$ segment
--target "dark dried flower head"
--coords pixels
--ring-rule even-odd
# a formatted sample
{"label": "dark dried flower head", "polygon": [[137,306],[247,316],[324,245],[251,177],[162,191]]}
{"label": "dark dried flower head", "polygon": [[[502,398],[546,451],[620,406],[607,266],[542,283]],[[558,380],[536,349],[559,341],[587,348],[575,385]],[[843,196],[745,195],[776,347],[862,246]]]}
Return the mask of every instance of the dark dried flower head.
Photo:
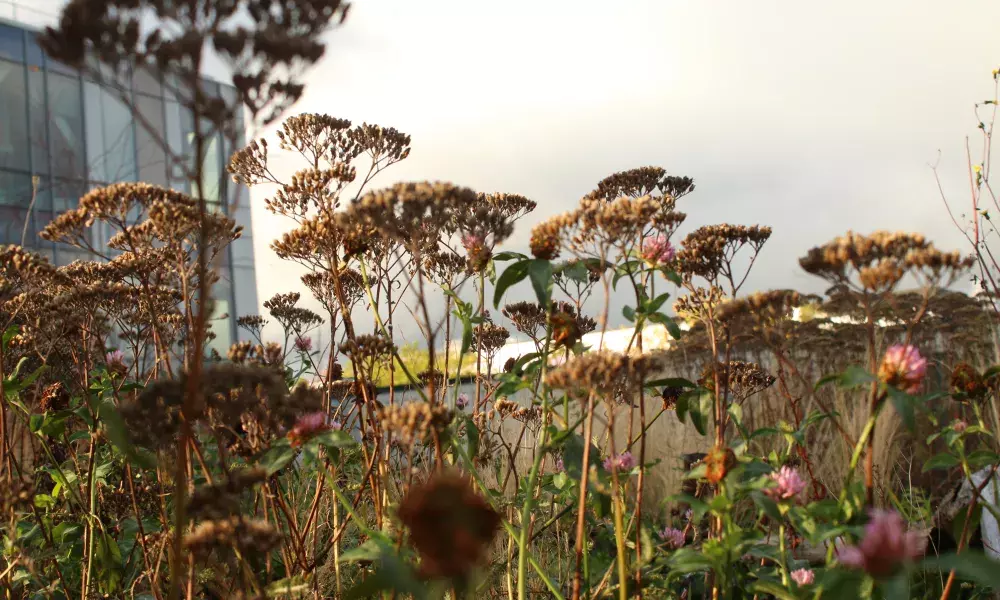
{"label": "dark dried flower head", "polygon": [[733,401],[740,402],[771,386],[776,379],[755,363],[733,360],[726,364],[719,362],[714,368],[711,363],[703,369],[701,378],[697,381],[699,385],[714,391],[716,371],[717,370],[723,394],[731,394]]}
{"label": "dark dried flower head", "polygon": [[421,559],[420,572],[426,578],[465,579],[484,558],[500,524],[500,515],[480,496],[476,494],[469,479],[459,473],[447,472],[434,474],[428,481],[413,486],[401,501],[398,511],[400,519],[410,532],[410,538]]}
{"label": "dark dried flower head", "polygon": [[185,549],[201,559],[206,558],[214,551],[227,551],[235,547],[243,554],[266,554],[278,546],[282,540],[281,532],[265,521],[253,520],[240,516],[234,516],[224,519],[202,521],[189,533],[184,536],[183,542]]}
{"label": "dark dried flower head", "polygon": [[416,442],[426,442],[442,434],[451,422],[454,415],[453,411],[441,404],[422,402],[410,402],[404,405],[379,406],[379,420],[383,430],[394,435],[397,440],[406,445]]}
{"label": "dark dried flower head", "polygon": [[732,275],[732,261],[743,247],[749,247],[752,255],[756,255],[771,235],[771,228],[757,225],[751,226],[721,224],[701,227],[686,236],[682,243],[682,249],[676,255],[676,263],[678,271],[689,277],[697,275],[714,282],[720,275]]}
{"label": "dark dried flower head", "polygon": [[493,356],[505,345],[510,335],[509,331],[505,328],[490,322],[487,322],[475,327],[473,331],[473,342],[472,346],[482,351],[491,361]]}
{"label": "dark dried flower head", "polygon": [[630,393],[638,389],[650,378],[661,372],[666,365],[665,354],[655,353],[634,356],[603,350],[583,354],[552,370],[546,376],[546,382],[549,386],[565,390],[579,397],[594,393],[607,397],[616,397]]}
{"label": "dark dried flower head", "polygon": [[535,258],[551,261],[559,257],[562,242],[561,237],[567,224],[567,216],[563,215],[543,222],[537,225],[532,229],[530,241],[530,251]]}
{"label": "dark dried flower head", "polygon": [[251,490],[266,479],[267,471],[257,466],[246,469],[230,471],[223,481],[198,487],[194,490],[188,503],[188,509],[193,519],[222,520],[240,514],[240,500],[243,493]]}
{"label": "dark dried flower head", "polygon": [[953,397],[959,400],[980,400],[988,393],[988,387],[984,378],[976,369],[967,363],[962,362],[956,365],[953,369],[950,378],[950,387]]}
{"label": "dark dried flower head", "polygon": [[59,382],[55,382],[45,387],[39,399],[39,409],[43,412],[55,412],[63,410],[68,407],[70,398],[63,384]]}
{"label": "dark dried flower head", "polygon": [[417,183],[401,183],[385,189],[367,193],[348,209],[349,216],[370,226],[382,234],[406,246],[409,250],[418,252],[429,240],[447,239],[454,233],[475,205],[477,194],[470,189],[441,182],[421,182]]}

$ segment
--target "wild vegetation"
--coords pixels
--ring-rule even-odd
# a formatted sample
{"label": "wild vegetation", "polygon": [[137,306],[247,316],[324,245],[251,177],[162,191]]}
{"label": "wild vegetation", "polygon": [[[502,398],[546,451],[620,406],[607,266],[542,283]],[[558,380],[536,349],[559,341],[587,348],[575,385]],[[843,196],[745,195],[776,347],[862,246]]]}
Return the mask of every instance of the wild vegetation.
{"label": "wild vegetation", "polygon": [[[988,211],[991,122],[982,123],[983,160],[972,165],[971,254],[940,250],[918,233],[849,233],[809,250],[799,264],[830,287],[823,298],[785,290],[744,293],[747,276],[772,233],[766,225],[704,225],[679,238],[683,203],[696,184],[657,167],[641,167],[607,176],[570,211],[532,227],[529,254],[500,249],[536,202],[513,193],[483,193],[445,182],[384,183],[386,170],[409,156],[411,137],[397,130],[319,114],[287,116],[278,126],[276,150],[262,137],[232,155],[229,172],[242,185],[264,187],[266,208],[296,224],[271,246],[280,257],[308,267],[302,280],[322,312],[306,309],[298,293],[277,293],[264,304],[268,316],[243,316],[238,324],[254,342],[237,342],[224,357],[211,354],[213,265],[241,230],[229,216],[209,211],[202,193],[204,136],[233,133],[234,113],[243,105],[258,122],[276,122],[303,90],[298,75],[324,53],[319,37],[347,8],[332,2],[97,3],[74,0],[43,42],[49,54],[112,82],[116,74],[143,68],[173,77],[180,101],[195,114],[195,157],[171,157],[194,191],[188,194],[137,182],[96,188],[45,228],[44,238],[90,250],[95,259],[57,268],[17,245],[0,249],[0,511],[4,544],[0,580],[6,598],[529,598],[974,598],[1000,591],[1000,571],[984,553],[978,525],[998,512],[988,492],[998,457],[997,276]],[[239,103],[205,95],[197,84],[207,43],[232,66]],[[623,314],[633,330],[626,350],[617,353],[582,341],[608,332],[612,296],[629,298]],[[533,350],[499,364],[498,353],[514,337],[532,342]],[[417,322],[423,339],[403,343],[395,329],[401,318]],[[284,178],[272,163],[277,152],[299,161],[294,175]],[[983,289],[972,298],[950,288],[972,277]],[[152,12],[164,26],[151,32],[139,26]],[[533,301],[510,300],[514,287],[530,289]],[[675,339],[666,349],[651,339],[659,329]],[[281,327],[277,342],[263,335],[269,321]],[[104,246],[92,243],[97,232],[111,232]]]}

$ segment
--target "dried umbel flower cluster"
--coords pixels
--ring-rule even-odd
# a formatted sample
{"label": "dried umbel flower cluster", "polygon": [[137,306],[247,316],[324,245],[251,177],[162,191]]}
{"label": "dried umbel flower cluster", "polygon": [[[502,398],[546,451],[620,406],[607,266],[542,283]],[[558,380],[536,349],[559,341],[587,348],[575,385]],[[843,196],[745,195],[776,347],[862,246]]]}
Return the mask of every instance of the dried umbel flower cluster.
{"label": "dried umbel flower cluster", "polygon": [[[244,429],[244,419],[248,418],[254,421],[266,435],[275,435],[278,431],[291,427],[300,414],[317,410],[322,398],[304,386],[299,386],[289,394],[282,376],[273,369],[229,364],[221,364],[206,368],[203,376],[202,401],[191,407],[192,412],[183,416],[189,423],[208,423],[220,434],[233,434]],[[123,405],[121,411],[135,443],[151,448],[161,448],[173,444],[181,425],[181,411],[184,404],[186,377],[182,376],[177,379],[156,381],[147,386],[134,400]]]}
{"label": "dried umbel flower cluster", "polygon": [[450,578],[464,581],[484,558],[500,524],[500,516],[484,498],[474,492],[471,481],[465,476],[454,472],[437,473],[427,481],[411,487],[400,503],[398,511],[400,519],[410,532],[410,539],[420,558],[420,574],[427,578]]}
{"label": "dried umbel flower cluster", "polygon": [[948,253],[939,251],[921,235],[897,232],[877,231],[867,236],[851,232],[824,245],[811,249],[799,262],[803,269],[828,281],[835,286],[847,286],[851,289],[879,294],[889,292],[908,273],[913,274],[929,285],[949,285],[955,277],[969,268],[975,260],[971,257],[963,257],[956,252]]}
{"label": "dried umbel flower cluster", "polygon": [[425,442],[439,437],[453,420],[454,414],[452,410],[441,404],[424,402],[412,402],[402,405],[380,406],[378,410],[379,419],[382,429],[393,436],[404,445],[409,445],[415,442]]}
{"label": "dried umbel flower cluster", "polygon": [[954,397],[958,400],[979,400],[985,397],[989,390],[986,380],[974,367],[967,363],[963,362],[956,365],[952,370],[949,382],[951,391]]}
{"label": "dried umbel flower cluster", "polygon": [[296,292],[276,294],[263,303],[264,308],[268,310],[272,317],[287,331],[302,332],[312,328],[322,323],[322,319],[313,312],[305,308],[296,305],[302,296]]}
{"label": "dried umbel flower cluster", "polygon": [[224,519],[202,521],[189,533],[184,536],[183,543],[185,549],[200,558],[206,558],[214,551],[226,551],[235,547],[242,554],[264,554],[276,548],[281,542],[282,536],[279,530],[265,521],[250,519],[240,516],[234,516]]}
{"label": "dried umbel flower cluster", "polygon": [[[442,182],[399,183],[391,187],[366,194],[348,209],[349,216],[368,225],[382,234],[402,244],[410,251],[418,254],[427,241],[446,239],[456,232],[471,218],[477,197],[476,193],[469,189]],[[499,243],[509,235],[510,229],[492,232]]]}
{"label": "dried umbel flower cluster", "polygon": [[717,281],[721,275],[732,280],[735,275],[732,271],[732,261],[744,247],[750,248],[751,255],[755,256],[760,250],[771,235],[771,228],[757,225],[751,226],[722,224],[700,227],[686,236],[682,242],[682,250],[676,253],[676,269],[687,277],[699,276],[711,282]]}
{"label": "dried umbel flower cluster", "polygon": [[486,322],[476,326],[473,331],[473,340],[472,347],[479,349],[488,357],[488,361],[491,362],[496,353],[505,345],[511,333],[505,328],[491,322]]}
{"label": "dried umbel flower cluster", "polygon": [[493,410],[502,420],[514,415],[521,407],[518,403],[506,397],[503,397],[496,400],[493,407]]}
{"label": "dried umbel flower cluster", "polygon": [[261,365],[274,367],[280,370],[283,366],[284,352],[280,344],[271,341],[264,344],[254,344],[248,341],[234,343],[227,352],[227,359],[238,365]]}
{"label": "dried umbel flower cluster", "polygon": [[344,342],[340,347],[340,351],[356,361],[361,363],[365,363],[370,361],[383,362],[391,358],[397,349],[394,343],[383,335],[365,334]]}
{"label": "dried umbel flower cluster", "polygon": [[674,304],[674,310],[681,318],[705,322],[714,320],[716,311],[720,306],[725,294],[723,290],[715,285],[707,288],[697,287],[687,295],[677,299]]}
{"label": "dried umbel flower cluster", "polygon": [[669,176],[661,167],[646,166],[615,173],[605,178],[599,182],[596,188],[589,196],[602,199],[609,202],[620,197],[637,197],[647,195],[655,196],[658,192],[666,201],[673,202],[694,190],[695,186],[693,180],[687,177]]}
{"label": "dried umbel flower cluster", "polygon": [[714,367],[711,363],[703,369],[701,377],[698,382],[701,386],[714,390],[716,373],[717,371],[723,394],[730,394],[735,402],[740,402],[770,387],[776,379],[756,363],[733,360],[728,363],[717,363]]}
{"label": "dried umbel flower cluster", "polygon": [[565,226],[566,216],[561,216],[554,219],[550,219],[535,226],[532,230],[529,244],[532,255],[536,258],[547,260],[555,260],[560,254],[560,250],[562,243],[562,232]]}
{"label": "dried umbel flower cluster", "polygon": [[188,502],[188,510],[194,519],[223,520],[239,514],[241,497],[244,492],[251,490],[266,479],[268,473],[262,468],[256,467],[246,469],[231,471],[223,482],[200,486],[194,490]]}
{"label": "dried umbel flower cluster", "polygon": [[665,354],[655,353],[632,356],[604,350],[598,350],[581,355],[554,369],[546,375],[546,383],[552,387],[562,389],[578,397],[593,393],[606,397],[611,397],[630,393],[643,385],[647,380],[661,372],[666,366]]}
{"label": "dried umbel flower cluster", "polygon": [[[327,312],[332,315],[338,314],[343,306],[346,311],[350,310],[365,296],[365,289],[363,277],[359,272],[353,269],[342,268],[337,275],[330,271],[308,273],[302,276],[302,281]],[[337,281],[338,277],[343,299],[343,305],[337,295]]]}

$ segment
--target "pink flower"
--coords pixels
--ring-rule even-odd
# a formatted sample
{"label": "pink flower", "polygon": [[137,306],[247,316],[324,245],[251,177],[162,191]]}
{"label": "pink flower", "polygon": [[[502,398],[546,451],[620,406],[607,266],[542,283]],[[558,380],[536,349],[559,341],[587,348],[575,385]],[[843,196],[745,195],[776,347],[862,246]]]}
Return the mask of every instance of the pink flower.
{"label": "pink flower", "polygon": [[960,433],[964,432],[967,429],[968,425],[964,420],[955,420],[952,424],[952,429],[957,432]]}
{"label": "pink flower", "polygon": [[312,341],[311,337],[302,337],[300,336],[296,338],[294,346],[299,352],[307,353],[312,350]]}
{"label": "pink flower", "polygon": [[650,266],[655,266],[662,265],[671,261],[675,255],[675,250],[667,237],[661,234],[652,237],[644,241],[641,256]]}
{"label": "pink flower", "polygon": [[799,474],[796,469],[786,466],[782,466],[779,470],[770,474],[770,478],[775,485],[764,490],[765,494],[776,501],[782,501],[798,498],[807,487],[807,483]]}
{"label": "pink flower", "polygon": [[322,412],[315,412],[301,416],[288,434],[291,446],[296,447],[318,434],[333,429],[339,429],[339,422],[337,427],[331,424],[328,419],[326,414]]}
{"label": "pink flower", "polygon": [[683,547],[686,542],[685,535],[682,530],[670,527],[666,527],[658,533],[667,547],[671,549],[677,549]]}
{"label": "pink flower", "polygon": [[874,509],[868,522],[865,527],[864,536],[858,545],[841,548],[837,552],[838,561],[845,566],[863,570],[875,577],[884,577],[894,574],[901,564],[914,561],[925,553],[926,538],[918,532],[907,530],[907,526],[902,517],[894,511]]}
{"label": "pink flower", "polygon": [[918,392],[926,374],[927,360],[921,356],[916,346],[896,344],[888,348],[881,362],[878,373],[879,379],[888,385],[898,388],[906,393],[913,394]]}
{"label": "pink flower", "polygon": [[635,465],[635,461],[630,452],[625,452],[625,453],[613,455],[605,459],[603,465],[606,471],[611,471],[616,468],[619,471],[630,471]]}
{"label": "pink flower", "polygon": [[558,457],[560,458],[557,458],[554,464],[554,468],[556,472],[563,472],[565,469],[564,462],[562,457]]}
{"label": "pink flower", "polygon": [[800,586],[809,585],[814,583],[815,575],[813,571],[809,569],[801,568],[791,572],[790,574],[793,581]]}
{"label": "pink flower", "polygon": [[456,408],[459,410],[464,410],[468,406],[469,402],[469,396],[465,393],[460,393],[456,400]]}

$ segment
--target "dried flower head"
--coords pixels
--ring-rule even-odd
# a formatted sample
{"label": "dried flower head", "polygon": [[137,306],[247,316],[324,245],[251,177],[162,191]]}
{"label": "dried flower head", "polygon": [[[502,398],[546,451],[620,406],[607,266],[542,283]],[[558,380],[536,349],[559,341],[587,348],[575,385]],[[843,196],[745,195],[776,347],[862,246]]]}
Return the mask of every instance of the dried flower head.
{"label": "dried flower head", "polygon": [[969,364],[964,362],[956,365],[953,369],[950,378],[950,387],[953,397],[958,400],[978,400],[984,398],[989,389],[983,376],[973,367]]}
{"label": "dried flower head", "polygon": [[586,397],[590,392],[609,397],[630,393],[639,388],[650,378],[662,371],[666,364],[665,354],[656,353],[633,356],[602,350],[598,350],[575,357],[568,362],[555,368],[546,375],[546,383],[555,388],[564,389],[573,395]]}
{"label": "dried flower head", "polygon": [[410,532],[410,538],[420,557],[420,573],[427,578],[465,579],[483,559],[500,524],[500,516],[485,499],[475,493],[469,478],[454,472],[433,474],[426,482],[412,486],[400,503],[398,515]]}
{"label": "dried flower head", "polygon": [[700,227],[686,236],[682,242],[682,250],[676,253],[676,268],[687,277],[698,276],[715,283],[720,276],[738,281],[740,276],[733,272],[733,260],[744,247],[749,248],[752,256],[756,256],[771,234],[771,228],[757,225],[751,226],[722,224]]}
{"label": "dried flower head", "polygon": [[454,414],[452,410],[440,404],[423,402],[410,402],[403,405],[380,406],[378,410],[380,424],[383,430],[394,435],[397,440],[407,446],[415,442],[426,442],[441,435],[453,419]]}
{"label": "dried flower head", "polygon": [[265,521],[251,520],[237,515],[226,519],[202,521],[189,533],[184,536],[183,542],[185,549],[200,558],[206,558],[214,551],[227,551],[235,547],[243,554],[265,554],[279,545],[282,539],[281,532]]}

